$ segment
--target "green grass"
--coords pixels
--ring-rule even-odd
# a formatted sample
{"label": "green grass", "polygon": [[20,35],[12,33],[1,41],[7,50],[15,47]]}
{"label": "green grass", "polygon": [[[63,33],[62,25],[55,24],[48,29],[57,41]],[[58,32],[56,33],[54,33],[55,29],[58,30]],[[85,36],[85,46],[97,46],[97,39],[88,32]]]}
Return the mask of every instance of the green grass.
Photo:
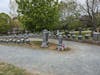
{"label": "green grass", "polygon": [[29,44],[31,44],[31,47],[36,48],[42,49],[46,49],[55,50],[57,45],[53,43],[51,43],[49,42],[48,46],[50,47],[44,48],[41,47],[42,41],[33,41]]}
{"label": "green grass", "polygon": [[[42,41],[33,41],[28,44],[20,44],[8,43],[9,44],[6,43],[1,45],[14,46],[19,46],[27,48],[37,49],[48,50],[57,50],[57,44],[53,43],[50,43],[49,41],[48,47],[44,48],[41,47]],[[70,51],[71,49],[72,48],[68,47],[63,50],[65,51]]]}
{"label": "green grass", "polygon": [[10,64],[0,63],[0,75],[33,75],[29,73],[24,70],[14,66]]}
{"label": "green grass", "polygon": [[42,41],[32,41],[31,44],[39,46],[41,46]]}
{"label": "green grass", "polygon": [[[89,34],[91,34],[91,31],[82,31],[82,35]],[[75,31],[71,33],[74,33],[72,34],[79,35],[79,31]]]}

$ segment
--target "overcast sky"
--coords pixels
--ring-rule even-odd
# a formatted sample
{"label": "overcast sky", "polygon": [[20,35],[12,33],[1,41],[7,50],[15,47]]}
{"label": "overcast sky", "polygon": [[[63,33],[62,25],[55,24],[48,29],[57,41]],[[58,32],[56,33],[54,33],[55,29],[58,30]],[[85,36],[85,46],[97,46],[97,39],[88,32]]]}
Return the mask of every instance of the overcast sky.
{"label": "overcast sky", "polygon": [[[10,13],[9,12],[9,0],[1,0],[0,3],[0,12]],[[78,0],[79,2],[84,3],[85,0]]]}
{"label": "overcast sky", "polygon": [[0,3],[0,12],[4,12],[9,13],[9,0],[1,0]]}

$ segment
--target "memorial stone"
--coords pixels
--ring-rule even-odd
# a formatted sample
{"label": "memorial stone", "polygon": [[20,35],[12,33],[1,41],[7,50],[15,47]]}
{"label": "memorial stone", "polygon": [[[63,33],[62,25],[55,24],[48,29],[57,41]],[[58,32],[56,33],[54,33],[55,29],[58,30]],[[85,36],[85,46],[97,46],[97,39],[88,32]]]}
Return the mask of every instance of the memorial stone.
{"label": "memorial stone", "polygon": [[94,32],[93,35],[93,40],[98,41],[100,41],[100,33],[96,32]]}
{"label": "memorial stone", "polygon": [[63,41],[63,37],[60,33],[58,36],[58,46],[57,47],[58,51],[64,50]]}
{"label": "memorial stone", "polygon": [[46,30],[43,30],[43,39],[41,47],[46,48],[44,47],[48,47],[48,37],[49,35],[48,30],[44,29]]}

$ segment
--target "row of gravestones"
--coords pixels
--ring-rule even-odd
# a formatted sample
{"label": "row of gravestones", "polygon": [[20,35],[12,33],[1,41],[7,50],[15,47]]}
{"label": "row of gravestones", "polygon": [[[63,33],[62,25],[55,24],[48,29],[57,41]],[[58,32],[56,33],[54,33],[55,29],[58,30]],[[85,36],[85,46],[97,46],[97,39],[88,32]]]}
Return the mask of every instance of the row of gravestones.
{"label": "row of gravestones", "polygon": [[30,41],[28,37],[29,36],[20,36],[14,35],[12,36],[0,36],[0,43],[19,43],[17,44],[24,43],[29,43]]}
{"label": "row of gravestones", "polygon": [[[64,50],[65,49],[65,45],[63,43],[63,38],[62,33],[61,35],[59,31],[57,31],[57,37],[58,41],[57,48],[59,50]],[[49,44],[48,40],[49,34],[48,30],[44,30],[43,33],[43,39],[41,47],[48,47],[48,42]],[[93,35],[93,39],[97,38],[100,38],[100,32],[99,34],[95,34]],[[71,38],[75,39],[76,37],[76,35],[67,35],[67,38]],[[82,40],[84,36],[81,35],[81,33],[78,37],[78,40]],[[90,39],[91,36],[88,34],[86,34],[85,37],[85,39]],[[99,39],[99,40],[100,40],[100,39]]]}
{"label": "row of gravestones", "polygon": [[74,35],[69,34],[65,36],[67,37],[65,38],[76,40],[76,39],[81,40],[86,39],[90,39],[91,36],[88,34],[84,35],[86,36],[81,35],[77,35],[79,36],[72,34]]}
{"label": "row of gravestones", "polygon": [[93,36],[93,40],[100,41],[100,33],[98,32],[94,32]]}
{"label": "row of gravestones", "polygon": [[[84,39],[87,40],[91,38],[90,34],[86,34],[85,36],[81,35],[75,36],[77,35],[73,35],[70,34],[66,35],[67,40],[68,39],[70,39],[77,40],[75,39],[82,40]],[[96,41],[100,41],[100,33],[96,34],[94,32],[92,39]]]}
{"label": "row of gravestones", "polygon": [[[19,35],[5,36],[0,36],[0,43],[19,43],[17,44],[24,43],[30,43],[29,37],[27,33],[26,35]],[[48,43],[49,35],[49,31],[45,29],[44,31],[43,29],[43,36],[42,34],[43,40],[41,46],[41,47],[46,48],[44,47],[48,47],[48,45],[49,41]],[[60,33],[58,36],[58,40],[57,49],[60,50],[64,50],[63,37]]]}
{"label": "row of gravestones", "polygon": [[[91,35],[90,37],[90,34],[86,34],[84,37],[82,34],[82,29],[83,28],[79,27],[79,35],[77,36],[73,34],[72,37],[72,39],[76,39],[81,40],[86,39],[90,39]],[[69,35],[69,37],[70,37],[70,36]]]}

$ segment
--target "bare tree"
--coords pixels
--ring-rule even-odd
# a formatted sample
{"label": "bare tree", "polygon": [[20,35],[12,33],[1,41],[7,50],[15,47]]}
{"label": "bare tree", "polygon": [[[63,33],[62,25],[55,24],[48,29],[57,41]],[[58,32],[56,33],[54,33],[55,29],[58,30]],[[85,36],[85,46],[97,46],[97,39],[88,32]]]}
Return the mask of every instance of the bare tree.
{"label": "bare tree", "polygon": [[[61,22],[61,26],[63,26],[62,29],[66,30],[66,27],[68,30],[69,27],[67,26],[71,24],[70,23],[74,21],[76,18],[77,17],[81,14],[78,13],[78,10],[79,12],[76,0],[64,0],[66,1],[61,1],[59,7],[60,15],[61,13],[60,18]],[[60,28],[61,28],[61,27],[60,26]]]}
{"label": "bare tree", "polygon": [[100,7],[100,0],[86,0],[85,4],[87,4],[85,6],[81,5],[80,4],[81,7],[85,12],[88,16],[88,21],[92,26],[92,31],[91,35],[93,35],[93,33],[95,30],[97,26],[97,21],[96,23],[97,19],[96,17],[97,15],[100,11],[99,9]]}

